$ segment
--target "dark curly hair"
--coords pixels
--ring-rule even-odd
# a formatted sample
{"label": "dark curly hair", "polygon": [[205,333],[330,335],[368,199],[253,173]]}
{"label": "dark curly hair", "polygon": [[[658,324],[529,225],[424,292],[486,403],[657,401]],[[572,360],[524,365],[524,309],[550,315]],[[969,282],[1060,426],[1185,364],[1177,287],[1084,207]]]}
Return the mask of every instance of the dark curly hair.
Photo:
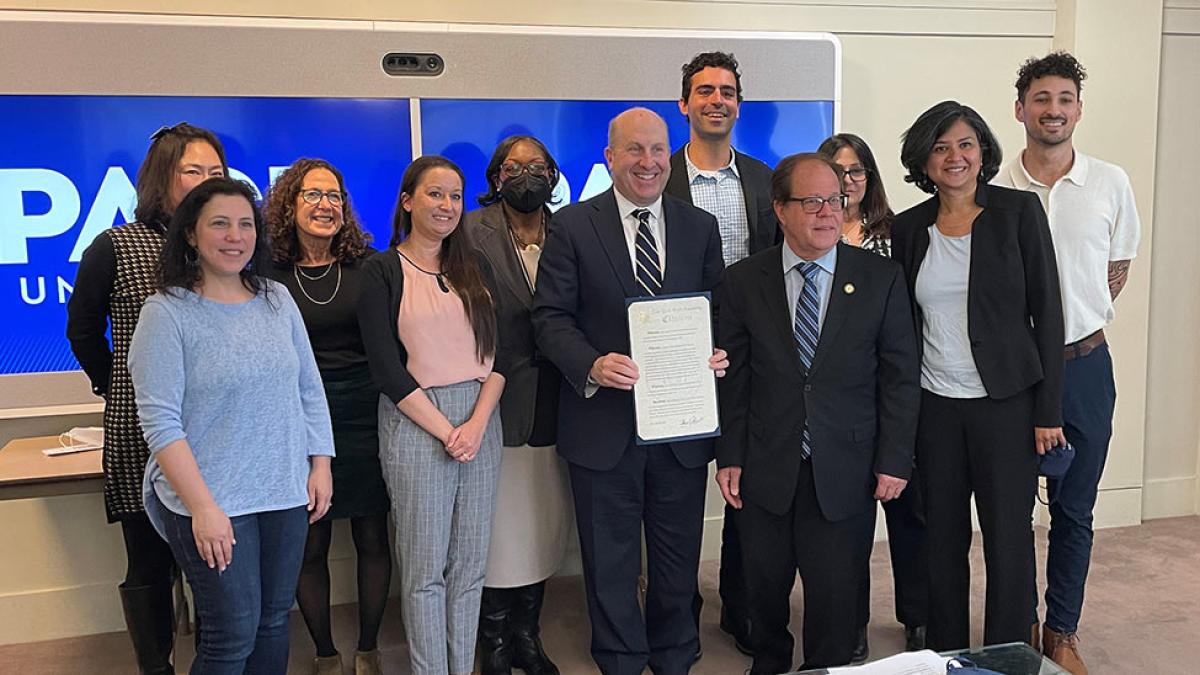
{"label": "dark curly hair", "polygon": [[[497,343],[497,330],[492,299],[477,263],[473,249],[462,226],[462,215],[459,221],[441,243],[441,269],[452,290],[460,297],[474,333],[477,357],[481,360],[495,354]],[[404,196],[414,197],[424,175],[434,168],[448,169],[457,174],[461,184],[465,185],[465,177],[460,167],[447,158],[436,155],[427,155],[414,160],[403,173],[394,217],[390,247],[395,248],[411,234],[413,225],[411,213],[402,207]]]}
{"label": "dark curly hair", "polygon": [[137,204],[135,208],[135,221],[147,224],[159,223],[166,225],[172,214],[168,204],[172,185],[175,179],[178,165],[186,150],[187,146],[193,142],[207,143],[214,149],[221,163],[225,177],[229,174],[227,159],[222,145],[215,134],[208,130],[182,122],[172,126],[162,128],[153,135],[151,144],[139,169],[136,180]]}
{"label": "dark curly hair", "polygon": [[260,273],[268,262],[270,246],[262,215],[255,203],[255,191],[248,183],[225,177],[214,177],[205,181],[192,190],[177,207],[171,219],[161,257],[159,289],[167,292],[174,288],[182,288],[194,291],[203,281],[201,268],[198,262],[196,249],[189,243],[188,237],[195,232],[200,214],[206,204],[215,196],[222,195],[242,197],[249,203],[253,214],[256,236],[254,250],[248,263],[239,273],[245,288],[255,294],[268,294],[268,287]]}
{"label": "dark curly hair", "polygon": [[841,149],[849,148],[855,152],[867,174],[866,186],[860,209],[864,216],[864,229],[869,236],[890,236],[891,223],[895,215],[889,205],[882,179],[879,172],[877,163],[867,143],[859,136],[847,132],[828,137],[819,147],[817,152],[832,161]]}
{"label": "dark curly hair", "polygon": [[937,188],[926,173],[925,166],[936,142],[956,121],[963,120],[975,131],[979,142],[982,158],[978,182],[987,183],[998,173],[1002,158],[1002,151],[998,141],[982,117],[973,108],[952,100],[947,100],[939,103],[922,113],[909,129],[902,135],[903,143],[900,160],[908,172],[903,180],[913,183],[924,192],[935,195]]}
{"label": "dark curly hair", "polygon": [[488,191],[477,198],[478,202],[481,206],[488,206],[502,200],[497,185],[501,167],[513,147],[519,143],[524,142],[531,144],[545,157],[548,170],[547,176],[552,190],[558,184],[560,177],[560,168],[546,146],[534,136],[522,134],[515,134],[507,137],[497,146],[486,168],[485,175],[488,187]]}
{"label": "dark curly hair", "polygon": [[1076,86],[1076,92],[1077,96],[1081,94],[1083,80],[1088,77],[1085,68],[1068,51],[1056,51],[1040,58],[1031,58],[1025,61],[1020,67],[1015,85],[1017,93],[1017,101],[1023,103],[1026,94],[1033,81],[1040,78],[1050,76],[1056,76],[1072,80]]}
{"label": "dark curly hair", "polygon": [[304,177],[313,169],[324,169],[333,174],[343,195],[342,212],[344,222],[330,243],[330,252],[338,262],[351,262],[362,258],[368,254],[371,235],[363,229],[353,210],[350,195],[346,189],[343,174],[327,161],[321,159],[301,158],[279,175],[267,194],[263,207],[267,230],[272,246],[272,259],[279,263],[296,263],[300,255],[299,242],[295,217],[296,201],[303,184]]}
{"label": "dark curly hair", "polygon": [[739,65],[733,54],[715,51],[697,54],[692,60],[682,66],[682,87],[681,100],[686,101],[690,95],[694,75],[707,67],[721,68],[729,71],[734,75],[736,86],[737,99],[740,104],[743,99],[743,92],[740,78]]}

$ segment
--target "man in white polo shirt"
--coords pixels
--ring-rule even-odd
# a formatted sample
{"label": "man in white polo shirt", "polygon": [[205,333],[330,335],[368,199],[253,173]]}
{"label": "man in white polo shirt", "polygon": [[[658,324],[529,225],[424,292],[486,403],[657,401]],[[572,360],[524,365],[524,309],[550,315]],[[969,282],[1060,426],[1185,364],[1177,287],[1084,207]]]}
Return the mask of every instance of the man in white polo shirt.
{"label": "man in white polo shirt", "polygon": [[1087,72],[1070,53],[1056,52],[1024,62],[1018,74],[1015,116],[1026,127],[1026,150],[1000,170],[995,183],[1037,193],[1049,218],[1059,270],[1064,313],[1066,356],[1063,404],[1064,432],[1077,453],[1066,476],[1052,484],[1051,523],[1047,563],[1046,611],[1042,634],[1042,652],[1075,675],[1088,673],[1078,652],[1077,634],[1092,546],[1092,514],[1111,436],[1115,396],[1112,362],[1102,329],[1114,319],[1114,301],[1124,286],[1139,242],[1140,224],[1129,179],[1121,168],[1074,150],[1071,135],[1082,114],[1081,85]]}

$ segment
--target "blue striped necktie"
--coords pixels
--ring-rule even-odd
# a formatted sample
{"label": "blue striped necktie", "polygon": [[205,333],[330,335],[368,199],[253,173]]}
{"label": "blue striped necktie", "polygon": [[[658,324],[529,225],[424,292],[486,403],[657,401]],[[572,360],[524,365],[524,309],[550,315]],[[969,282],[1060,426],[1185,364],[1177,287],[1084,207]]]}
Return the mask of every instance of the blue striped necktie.
{"label": "blue striped necktie", "polygon": [[655,296],[661,292],[663,279],[659,254],[655,238],[650,227],[650,211],[646,209],[637,209],[632,212],[639,222],[635,242],[635,252],[636,266],[635,275],[639,284],[648,296]]}
{"label": "blue striped necktie", "polygon": [[[819,338],[819,299],[817,293],[816,278],[820,267],[815,263],[809,262],[796,265],[804,277],[804,283],[795,308],[794,335],[798,352],[806,377],[811,366]],[[807,460],[811,455],[811,443],[807,421],[802,432],[802,457]]]}

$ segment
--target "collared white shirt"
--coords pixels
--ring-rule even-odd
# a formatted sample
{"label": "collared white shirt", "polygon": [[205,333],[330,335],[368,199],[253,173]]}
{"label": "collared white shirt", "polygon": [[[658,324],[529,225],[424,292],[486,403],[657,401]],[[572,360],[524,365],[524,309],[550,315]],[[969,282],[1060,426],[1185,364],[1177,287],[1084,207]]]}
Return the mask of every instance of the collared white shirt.
{"label": "collared white shirt", "polygon": [[793,252],[786,242],[782,245],[782,266],[788,302],[788,325],[793,326],[796,320],[795,313],[797,303],[805,283],[805,278],[799,267],[802,263],[815,262],[820,270],[815,279],[819,308],[818,328],[822,327],[827,310],[832,286],[832,281],[837,261],[837,246],[832,247],[826,254],[812,261],[804,260]]}
{"label": "collared white shirt", "polygon": [[1140,237],[1140,222],[1128,176],[1120,167],[1089,156],[1076,150],[1071,170],[1052,186],[1047,186],[1034,179],[1023,166],[1024,152],[1001,169],[994,182],[999,185],[1033,192],[1038,195],[1047,214],[1055,250],[1063,302],[1065,343],[1073,343],[1108,325],[1114,318],[1115,312],[1108,285],[1108,262],[1135,259]]}
{"label": "collared white shirt", "polygon": [[638,206],[623,196],[614,185],[613,192],[615,196],[632,268],[636,270],[637,266],[636,255],[636,242],[637,232],[640,222],[633,212],[640,209],[647,209],[650,213],[650,221],[649,226],[655,238],[658,253],[660,270],[663,274],[664,280],[667,264],[666,253],[665,230],[662,209],[662,199],[661,195],[650,205],[643,207]]}
{"label": "collared white shirt", "polygon": [[683,150],[693,204],[716,217],[722,242],[723,256],[727,267],[749,255],[749,223],[740,173],[735,162],[735,153],[731,147],[729,162],[724,167],[711,171],[698,168],[692,161],[689,154],[690,142]]}

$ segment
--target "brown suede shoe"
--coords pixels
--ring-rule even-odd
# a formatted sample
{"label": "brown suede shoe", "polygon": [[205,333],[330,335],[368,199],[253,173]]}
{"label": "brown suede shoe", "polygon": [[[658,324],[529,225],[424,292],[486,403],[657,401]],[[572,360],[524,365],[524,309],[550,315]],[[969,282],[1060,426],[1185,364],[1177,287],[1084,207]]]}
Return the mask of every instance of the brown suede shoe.
{"label": "brown suede shoe", "polygon": [[1044,624],[1043,628],[1042,641],[1043,654],[1073,675],[1088,675],[1088,670],[1078,651],[1078,638],[1075,633],[1063,634],[1053,630]]}
{"label": "brown suede shoe", "polygon": [[1031,635],[1029,643],[1035,651],[1041,651],[1040,640],[1040,630],[1041,626],[1040,622],[1036,621],[1031,624]]}

